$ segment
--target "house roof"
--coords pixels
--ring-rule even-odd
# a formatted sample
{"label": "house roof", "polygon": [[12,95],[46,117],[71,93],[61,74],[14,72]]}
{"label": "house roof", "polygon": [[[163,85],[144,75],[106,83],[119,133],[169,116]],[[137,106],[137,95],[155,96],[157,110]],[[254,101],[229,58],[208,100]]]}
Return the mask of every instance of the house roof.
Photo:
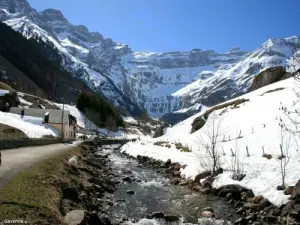
{"label": "house roof", "polygon": [[[69,123],[69,119],[70,113],[69,111],[58,110],[54,109],[50,109],[32,108],[24,108],[24,114],[25,116],[29,116],[36,117],[44,119],[45,116],[48,112],[49,118],[49,123],[57,124],[61,124],[62,122],[62,115],[64,118],[63,120],[65,125]],[[9,112],[12,113],[20,115],[21,114],[22,108],[15,107],[11,107]]]}

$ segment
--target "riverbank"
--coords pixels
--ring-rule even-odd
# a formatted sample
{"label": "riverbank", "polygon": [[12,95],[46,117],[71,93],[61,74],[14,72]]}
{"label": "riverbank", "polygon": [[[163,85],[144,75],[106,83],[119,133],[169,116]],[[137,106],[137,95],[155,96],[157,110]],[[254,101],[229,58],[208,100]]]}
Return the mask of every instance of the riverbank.
{"label": "riverbank", "polygon": [[116,192],[112,195],[112,199],[116,204],[110,209],[109,218],[114,222],[126,220],[126,223],[147,224],[165,224],[168,222],[176,222],[176,224],[208,224],[204,222],[209,220],[210,224],[218,225],[229,224],[235,220],[234,208],[222,198],[216,196],[206,195],[194,191],[185,186],[173,185],[171,182],[172,180],[161,174],[156,170],[150,167],[140,164],[138,160],[129,157],[123,154],[118,150],[114,150],[111,146],[104,146],[102,150],[104,154],[109,154],[110,164],[113,172],[119,175],[122,181],[117,187]]}
{"label": "riverbank", "polygon": [[[186,165],[182,165],[176,162],[173,162],[169,159],[166,161],[157,160],[153,158],[138,155],[136,158],[141,165],[154,169],[159,173],[169,178],[174,185],[185,186],[197,192],[199,192],[205,195],[209,195],[221,197],[225,199],[236,209],[235,212],[239,217],[234,221],[234,224],[257,224],[255,225],[264,224],[291,224],[295,225],[300,224],[300,207],[299,200],[300,180],[287,194],[291,195],[290,200],[287,204],[285,204],[280,207],[275,206],[262,196],[255,196],[251,190],[236,184],[229,185],[225,185],[219,188],[213,188],[212,184],[215,178],[212,176],[204,176],[201,183],[191,180],[187,180],[181,177],[180,171],[186,167]],[[135,158],[130,155],[123,151],[123,154],[130,158]]]}
{"label": "riverbank", "polygon": [[[119,149],[121,145],[100,146],[95,142],[88,142],[78,147],[73,148],[63,153],[47,159],[22,172],[14,178],[0,190],[0,222],[9,221],[25,221],[30,224],[111,224],[111,220],[115,224],[139,222],[144,219],[153,219],[152,223],[158,223],[162,218],[165,222],[170,221],[182,222],[182,215],[187,216],[187,221],[197,220],[200,209],[207,206],[214,206],[218,218],[225,217],[233,212],[220,199],[200,197],[185,187],[178,188],[163,178],[153,170],[143,169],[135,159],[126,164],[121,165],[116,158],[127,161],[126,157],[121,155]],[[130,210],[124,213],[123,209]],[[139,194],[137,188],[141,189]],[[160,208],[161,212],[157,212]],[[190,212],[192,209],[194,214]]]}
{"label": "riverbank", "polygon": [[68,224],[75,217],[83,224],[99,224],[99,222],[108,220],[101,214],[111,203],[105,193],[113,193],[118,182],[107,166],[108,161],[107,156],[95,156],[96,147],[80,146],[82,147],[75,147],[59,155],[47,159],[38,163],[22,172],[14,178],[0,190],[0,222],[14,220],[21,221],[25,221],[31,224]]}
{"label": "riverbank", "polygon": [[31,224],[104,224],[130,224],[134,223],[163,224],[169,221],[181,223],[205,224],[201,218],[213,217],[218,220],[211,220],[211,224],[226,224],[232,222],[231,224],[286,224],[288,219],[288,224],[299,224],[292,219],[298,216],[294,213],[298,210],[297,199],[293,200],[291,204],[278,208],[259,196],[254,196],[252,191],[237,185],[227,185],[217,189],[212,187],[213,177],[208,177],[201,185],[191,180],[185,180],[180,175],[180,170],[186,167],[170,160],[164,162],[143,156],[135,158],[120,152],[120,145],[111,145],[101,146],[96,142],[86,142],[79,147],[73,148],[61,154],[45,160],[22,172],[0,190],[0,221],[21,219]]}

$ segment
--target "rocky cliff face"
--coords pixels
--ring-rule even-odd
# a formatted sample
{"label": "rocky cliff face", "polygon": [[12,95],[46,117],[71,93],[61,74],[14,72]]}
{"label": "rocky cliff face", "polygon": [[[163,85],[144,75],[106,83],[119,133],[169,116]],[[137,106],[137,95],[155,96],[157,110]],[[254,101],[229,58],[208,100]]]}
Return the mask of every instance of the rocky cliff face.
{"label": "rocky cliff face", "polygon": [[4,22],[28,38],[39,38],[57,48],[63,58],[63,66],[85,82],[95,90],[99,91],[116,105],[132,113],[139,113],[145,108],[152,117],[160,117],[166,114],[179,113],[190,114],[199,110],[204,105],[212,105],[246,92],[250,89],[254,76],[266,69],[276,66],[287,67],[294,50],[299,49],[300,41],[299,37],[295,37],[283,39],[270,39],[253,52],[246,52],[236,48],[224,53],[219,53],[209,50],[194,49],[189,51],[157,53],[151,52],[135,52],[128,45],[116,43],[109,38],[104,38],[99,32],[89,32],[85,26],[77,26],[70,24],[60,11],[53,9],[49,9],[39,12],[31,8],[25,0],[0,0],[0,20]]}

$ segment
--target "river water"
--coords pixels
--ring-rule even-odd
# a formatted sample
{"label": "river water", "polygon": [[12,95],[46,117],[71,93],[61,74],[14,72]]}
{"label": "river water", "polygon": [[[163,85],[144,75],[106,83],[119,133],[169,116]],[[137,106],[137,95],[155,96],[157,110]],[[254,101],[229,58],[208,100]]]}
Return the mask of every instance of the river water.
{"label": "river water", "polygon": [[[151,214],[154,212],[163,212],[169,215],[175,215],[180,217],[180,224],[232,224],[228,220],[229,215],[233,215],[232,220],[234,219],[234,209],[225,200],[215,197],[198,193],[191,190],[188,187],[172,185],[168,179],[159,174],[153,169],[140,166],[136,160],[127,158],[117,150],[107,146],[101,150],[105,154],[109,153],[109,158],[111,161],[111,166],[113,171],[123,177],[128,176],[137,181],[129,182],[123,182],[118,186],[118,190],[113,194],[112,198],[115,204],[110,210],[110,214],[109,216],[112,221],[117,221],[123,218],[127,218],[134,223],[151,225],[152,224],[163,224],[166,222],[162,220],[152,220],[146,219],[147,215]],[[206,219],[199,221],[199,211],[206,207],[212,207],[218,219],[219,220],[211,222]],[[128,194],[127,190],[133,190],[135,194]]]}

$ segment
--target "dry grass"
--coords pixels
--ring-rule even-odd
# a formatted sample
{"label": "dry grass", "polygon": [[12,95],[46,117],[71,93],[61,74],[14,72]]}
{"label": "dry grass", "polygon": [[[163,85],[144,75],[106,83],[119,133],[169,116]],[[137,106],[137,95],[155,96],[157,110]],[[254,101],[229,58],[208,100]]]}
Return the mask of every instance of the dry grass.
{"label": "dry grass", "polygon": [[59,210],[60,190],[56,181],[60,179],[66,182],[71,182],[70,177],[65,169],[65,161],[74,155],[80,155],[80,148],[76,147],[71,150],[38,163],[32,167],[22,172],[11,180],[7,185],[0,189],[0,221],[7,219],[23,219],[33,224],[44,224],[43,221],[50,221],[54,224],[62,224],[62,218]]}
{"label": "dry grass", "polygon": [[14,127],[13,127],[3,124],[0,123],[0,140],[15,139],[21,139],[28,138],[26,134],[22,131]]}
{"label": "dry grass", "polygon": [[5,83],[0,81],[0,89],[3,89],[11,92],[15,92],[15,91],[12,87]]}
{"label": "dry grass", "polygon": [[166,141],[157,141],[159,142],[155,142],[154,145],[163,147],[168,144],[170,143]]}
{"label": "dry grass", "polygon": [[185,146],[181,144],[183,143],[175,143],[176,148],[182,152],[191,152],[191,151],[187,145]]}
{"label": "dry grass", "polygon": [[283,90],[286,88],[278,88],[270,90],[269,90],[265,92],[260,96],[262,96],[268,93],[276,92],[277,91]]}
{"label": "dry grass", "polygon": [[180,151],[183,152],[191,152],[191,151],[188,146],[183,146]]}

